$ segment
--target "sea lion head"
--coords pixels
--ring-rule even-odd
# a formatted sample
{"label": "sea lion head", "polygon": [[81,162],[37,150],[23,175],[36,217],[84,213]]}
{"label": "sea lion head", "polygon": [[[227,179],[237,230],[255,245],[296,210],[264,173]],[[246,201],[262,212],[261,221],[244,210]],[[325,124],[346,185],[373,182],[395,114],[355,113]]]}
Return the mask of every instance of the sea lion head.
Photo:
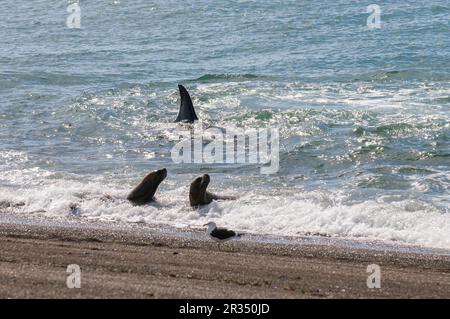
{"label": "sea lion head", "polygon": [[158,170],[154,172],[157,177],[160,181],[159,183],[161,183],[167,176],[167,169],[165,168]]}
{"label": "sea lion head", "polygon": [[204,192],[208,186],[210,182],[210,176],[207,174],[202,175],[204,176],[199,177],[192,182],[191,185],[191,190],[193,186],[197,191],[202,191]]}
{"label": "sea lion head", "polygon": [[202,176],[197,178],[191,183],[190,190],[190,195],[189,197],[191,206],[195,206],[205,204],[206,198],[206,190],[210,182],[210,178],[208,174],[206,174]]}
{"label": "sea lion head", "polygon": [[159,185],[167,176],[167,170],[166,168],[162,168],[164,169],[157,170],[150,173],[144,178],[143,183],[145,183],[147,187],[155,187],[155,191]]}
{"label": "sea lion head", "polygon": [[160,184],[167,176],[167,169],[165,168],[158,170],[152,172],[145,177],[144,181],[147,187],[149,187],[154,188],[154,189],[156,193],[156,189]]}

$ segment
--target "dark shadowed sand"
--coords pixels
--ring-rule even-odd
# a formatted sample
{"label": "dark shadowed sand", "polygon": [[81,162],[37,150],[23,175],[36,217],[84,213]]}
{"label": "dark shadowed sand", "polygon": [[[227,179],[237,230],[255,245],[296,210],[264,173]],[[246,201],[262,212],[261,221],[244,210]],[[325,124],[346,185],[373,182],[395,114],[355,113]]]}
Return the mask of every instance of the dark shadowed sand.
{"label": "dark shadowed sand", "polygon": [[[75,221],[52,221],[11,216],[2,213],[0,220],[0,298],[230,298],[375,298],[450,297],[450,254],[445,251],[425,250],[393,247],[368,243],[357,245],[327,239],[307,238],[261,240],[249,234],[240,240],[224,245],[220,249],[199,230],[180,231],[175,229],[140,225],[131,226],[112,223],[95,223]],[[78,264],[82,270],[81,289],[70,289],[66,287],[67,269],[68,264]],[[374,263],[381,267],[381,289],[367,289],[367,266]]]}

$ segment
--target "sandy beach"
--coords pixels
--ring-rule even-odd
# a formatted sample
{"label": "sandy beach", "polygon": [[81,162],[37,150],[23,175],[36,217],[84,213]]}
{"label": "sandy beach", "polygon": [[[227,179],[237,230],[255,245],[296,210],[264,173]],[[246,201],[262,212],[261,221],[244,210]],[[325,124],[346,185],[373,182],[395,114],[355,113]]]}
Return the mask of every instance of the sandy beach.
{"label": "sandy beach", "polygon": [[[11,219],[3,216],[0,225],[0,298],[7,298],[423,298],[450,297],[450,256],[446,254],[403,252],[346,247],[342,245],[310,244],[305,239],[301,245],[257,242],[246,238],[218,247],[199,230],[186,231],[166,230],[137,224],[132,226],[116,224],[65,222],[36,222],[32,220]],[[374,263],[381,267],[381,289],[367,289],[367,265]],[[81,289],[69,289],[66,285],[68,264],[78,264],[81,268]]]}

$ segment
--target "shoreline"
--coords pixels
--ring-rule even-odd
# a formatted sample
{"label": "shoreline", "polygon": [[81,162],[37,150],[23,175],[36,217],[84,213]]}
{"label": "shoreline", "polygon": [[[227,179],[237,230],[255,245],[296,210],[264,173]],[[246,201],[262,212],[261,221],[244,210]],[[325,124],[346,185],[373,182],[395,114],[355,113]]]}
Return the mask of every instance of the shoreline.
{"label": "shoreline", "polygon": [[[242,240],[235,240],[219,247],[200,230],[181,230],[145,225],[128,225],[72,220],[51,220],[2,214],[0,221],[0,298],[7,298],[420,298],[435,298],[450,297],[450,254],[443,250],[441,254],[425,248],[423,254],[406,247],[400,251],[366,244],[367,248],[333,244],[333,240],[310,238],[299,238],[296,245],[291,242],[275,243],[256,241],[253,235],[244,236]],[[80,289],[70,289],[66,287],[67,267],[71,264],[79,264],[82,276]],[[366,283],[368,275],[367,266],[371,264],[378,264],[381,269],[381,289],[368,289]]]}

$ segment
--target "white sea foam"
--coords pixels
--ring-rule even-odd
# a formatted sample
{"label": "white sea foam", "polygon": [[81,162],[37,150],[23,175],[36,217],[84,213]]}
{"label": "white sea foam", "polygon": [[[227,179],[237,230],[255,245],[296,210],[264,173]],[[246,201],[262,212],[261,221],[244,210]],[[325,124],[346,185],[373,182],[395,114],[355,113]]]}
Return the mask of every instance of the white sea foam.
{"label": "white sea foam", "polygon": [[[230,189],[227,193],[241,196],[237,201],[219,201],[197,210],[190,209],[188,201],[188,185],[180,187],[180,183],[172,181],[163,184],[157,194],[158,203],[144,206],[132,206],[125,198],[131,185],[107,185],[99,179],[86,182],[71,179],[51,180],[43,177],[40,181],[26,187],[1,187],[0,203],[11,203],[10,207],[0,209],[22,214],[42,215],[49,217],[77,216],[81,218],[105,221],[139,222],[153,224],[164,224],[180,227],[196,226],[212,220],[221,225],[245,232],[293,236],[312,234],[350,238],[374,240],[394,241],[401,244],[411,244],[429,247],[450,249],[450,215],[429,204],[417,200],[397,199],[390,197],[383,197],[376,201],[371,200],[349,203],[342,194],[317,191],[313,192],[278,193],[261,190]],[[36,174],[30,170],[28,174]]]}

